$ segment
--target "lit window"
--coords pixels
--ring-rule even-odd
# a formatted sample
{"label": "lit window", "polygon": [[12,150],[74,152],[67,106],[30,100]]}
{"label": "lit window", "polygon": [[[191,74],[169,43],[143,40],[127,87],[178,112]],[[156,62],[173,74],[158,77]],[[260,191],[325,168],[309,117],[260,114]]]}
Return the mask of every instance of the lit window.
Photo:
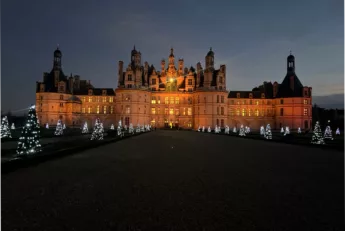
{"label": "lit window", "polygon": [[174,109],[172,108],[170,108],[169,113],[170,115],[174,115]]}
{"label": "lit window", "polygon": [[255,116],[259,116],[259,110],[257,109],[255,109]]}
{"label": "lit window", "polygon": [[192,79],[188,79],[188,85],[192,85]]}
{"label": "lit window", "polygon": [[158,96],[158,98],[157,103],[160,104],[160,96]]}
{"label": "lit window", "polygon": [[155,96],[152,96],[151,102],[152,104],[156,104],[156,100]]}
{"label": "lit window", "polygon": [[103,97],[103,102],[107,102],[106,99],[108,97]]}
{"label": "lit window", "polygon": [[99,114],[100,108],[99,104],[97,107],[97,109],[96,113]]}
{"label": "lit window", "polygon": [[156,108],[151,108],[151,112],[152,114],[156,114]]}
{"label": "lit window", "polygon": [[175,104],[179,104],[179,97],[176,97],[175,100]]}
{"label": "lit window", "polygon": [[169,104],[169,97],[165,97],[165,104]]}
{"label": "lit window", "polygon": [[179,109],[177,107],[175,110],[175,115],[179,115]]}
{"label": "lit window", "polygon": [[248,116],[251,116],[252,114],[252,110],[250,109],[248,109]]}
{"label": "lit window", "polygon": [[308,104],[308,100],[306,99],[304,99],[304,104]]}
{"label": "lit window", "polygon": [[259,105],[259,101],[257,99],[255,102],[255,105]]}
{"label": "lit window", "polygon": [[304,108],[304,116],[307,116],[308,114],[308,109],[306,108]]}
{"label": "lit window", "polygon": [[83,97],[83,102],[86,102],[86,97]]}
{"label": "lit window", "polygon": [[126,106],[126,114],[130,114],[130,107],[128,106]]}
{"label": "lit window", "polygon": [[231,116],[234,116],[234,112],[233,108],[230,108],[229,113]]}
{"label": "lit window", "polygon": [[82,108],[82,113],[85,113],[85,108]]}
{"label": "lit window", "polygon": [[242,111],[242,116],[246,116],[246,109],[243,108]]}
{"label": "lit window", "polygon": [[265,116],[265,110],[263,108],[261,111],[261,116]]}
{"label": "lit window", "polygon": [[92,109],[89,105],[88,107],[88,113],[90,114],[92,110]]}
{"label": "lit window", "polygon": [[100,97],[98,95],[96,98],[96,102],[100,102]]}
{"label": "lit window", "polygon": [[103,111],[105,115],[107,111],[107,106],[103,106]]}
{"label": "lit window", "polygon": [[170,97],[170,104],[174,104],[174,97]]}
{"label": "lit window", "polygon": [[113,114],[113,106],[111,106],[110,109],[110,113]]}
{"label": "lit window", "polygon": [[92,102],[92,97],[89,97],[88,100],[88,102]]}
{"label": "lit window", "polygon": [[188,115],[191,116],[192,114],[192,108],[188,108]]}
{"label": "lit window", "polygon": [[113,97],[109,97],[109,102],[113,102]]}
{"label": "lit window", "polygon": [[168,115],[169,113],[169,109],[167,108],[165,108],[165,115]]}
{"label": "lit window", "polygon": [[190,127],[192,127],[192,122],[190,120],[188,123],[188,127],[192,128]]}
{"label": "lit window", "polygon": [[239,116],[240,114],[240,109],[238,107],[236,110],[236,116]]}

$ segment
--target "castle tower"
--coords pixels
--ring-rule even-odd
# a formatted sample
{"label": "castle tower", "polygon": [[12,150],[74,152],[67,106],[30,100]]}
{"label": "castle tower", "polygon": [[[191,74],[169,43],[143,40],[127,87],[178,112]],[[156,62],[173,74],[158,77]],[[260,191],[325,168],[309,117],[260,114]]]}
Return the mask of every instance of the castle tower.
{"label": "castle tower", "polygon": [[184,71],[183,69],[184,65],[184,60],[183,59],[179,59],[178,64],[179,68],[178,66],[178,72],[180,76],[183,75]]}
{"label": "castle tower", "polygon": [[123,61],[119,61],[118,66],[118,87],[123,84],[124,84],[123,73]]}
{"label": "castle tower", "polygon": [[135,46],[134,44],[133,50],[131,52],[131,63],[132,67],[140,67],[141,65],[141,53],[136,50]]}
{"label": "castle tower", "polygon": [[169,69],[175,68],[174,67],[174,60],[175,60],[173,52],[173,48],[171,48],[171,52],[169,56]]}
{"label": "castle tower", "polygon": [[62,54],[60,50],[59,51],[59,46],[58,44],[56,51],[55,49],[54,54],[53,69],[56,70],[61,70],[61,62]]}
{"label": "castle tower", "polygon": [[291,52],[290,50],[290,54],[287,58],[287,70],[288,74],[294,74],[295,72],[295,58],[291,53]]}
{"label": "castle tower", "polygon": [[208,69],[214,69],[214,51],[213,53],[212,48],[210,48],[210,50],[207,54],[205,58],[205,68]]}

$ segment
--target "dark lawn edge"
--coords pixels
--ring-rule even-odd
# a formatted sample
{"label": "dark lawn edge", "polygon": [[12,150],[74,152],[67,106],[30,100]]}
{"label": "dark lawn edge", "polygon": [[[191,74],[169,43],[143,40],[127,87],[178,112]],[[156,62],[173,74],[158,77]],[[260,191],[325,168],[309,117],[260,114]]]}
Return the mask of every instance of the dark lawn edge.
{"label": "dark lawn edge", "polygon": [[93,149],[101,146],[116,142],[139,135],[144,134],[150,132],[145,132],[143,133],[136,133],[132,135],[125,136],[121,138],[115,137],[117,138],[112,138],[105,140],[95,141],[89,142],[86,144],[65,149],[61,149],[56,151],[44,153],[44,152],[34,155],[26,157],[22,157],[1,163],[1,173],[6,174],[12,172],[21,168],[25,168],[33,166],[52,160],[64,157],[78,153],[89,149]]}

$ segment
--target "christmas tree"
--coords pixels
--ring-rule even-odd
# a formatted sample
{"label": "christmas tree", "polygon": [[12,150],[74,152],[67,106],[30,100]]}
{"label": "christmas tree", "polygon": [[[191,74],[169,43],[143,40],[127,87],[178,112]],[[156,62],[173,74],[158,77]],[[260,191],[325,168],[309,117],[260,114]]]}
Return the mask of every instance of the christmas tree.
{"label": "christmas tree", "polygon": [[211,133],[211,129],[209,125],[208,130],[208,132]]}
{"label": "christmas tree", "polygon": [[202,132],[205,132],[205,126],[202,127]]}
{"label": "christmas tree", "polygon": [[83,134],[88,133],[88,127],[87,122],[85,122],[83,127],[82,132]]}
{"label": "christmas tree", "polygon": [[331,130],[330,126],[327,126],[324,133],[324,139],[327,140],[333,140],[332,134],[332,130]]}
{"label": "christmas tree", "polygon": [[15,125],[16,124],[12,123],[11,128],[13,130],[15,130]]}
{"label": "christmas tree", "polygon": [[322,134],[321,128],[318,121],[317,121],[315,125],[312,138],[311,143],[314,144],[325,144]]}
{"label": "christmas tree", "polygon": [[225,134],[229,134],[230,129],[228,125],[225,126],[225,132],[224,130]]}
{"label": "christmas tree", "polygon": [[139,123],[137,124],[136,133],[140,133],[140,124]]}
{"label": "christmas tree", "polygon": [[199,124],[197,131],[200,132],[201,130],[201,128]]}
{"label": "christmas tree", "polygon": [[46,129],[49,129],[49,125],[50,124],[46,123]]}
{"label": "christmas tree", "polygon": [[42,151],[40,141],[39,142],[40,136],[40,129],[37,125],[37,120],[35,107],[34,105],[30,107],[28,114],[26,123],[22,130],[21,136],[19,139],[17,150],[17,155],[23,156],[24,155],[30,155]]}
{"label": "christmas tree", "polygon": [[134,134],[134,128],[132,123],[130,123],[129,127],[129,131],[127,131],[131,134]]}
{"label": "christmas tree", "polygon": [[245,134],[245,130],[243,125],[241,125],[240,128],[239,132],[239,136],[247,136]]}
{"label": "christmas tree", "polygon": [[110,129],[113,130],[114,130],[114,125],[112,123]]}
{"label": "christmas tree", "polygon": [[285,136],[291,133],[290,132],[290,131],[288,126],[287,125],[285,129],[284,136]]}
{"label": "christmas tree", "polygon": [[281,131],[279,131],[283,134],[285,132],[283,127],[281,127]]}
{"label": "christmas tree", "polygon": [[121,126],[122,124],[120,119],[117,129],[117,136],[122,137],[123,137],[124,133],[122,131],[122,127]]}
{"label": "christmas tree", "polygon": [[58,120],[55,132],[54,131],[54,135],[59,136],[63,135],[63,128],[61,120]]}
{"label": "christmas tree", "polygon": [[237,133],[237,130],[235,126],[233,129],[233,133]]}
{"label": "christmas tree", "polygon": [[260,135],[265,135],[265,131],[264,126],[261,126],[260,129]]}
{"label": "christmas tree", "polygon": [[7,116],[5,116],[2,118],[1,125],[1,138],[12,138],[11,133],[9,127],[8,119]]}
{"label": "christmas tree", "polygon": [[99,118],[97,118],[95,124],[93,132],[91,138],[91,140],[103,140],[103,129],[104,131],[103,127],[102,123],[101,123]]}
{"label": "christmas tree", "polygon": [[301,128],[299,126],[297,132],[299,135],[301,132]]}
{"label": "christmas tree", "polygon": [[63,125],[63,129],[66,129],[66,125],[64,123]]}
{"label": "christmas tree", "polygon": [[267,124],[265,134],[265,138],[268,139],[272,139],[272,134],[270,124]]}
{"label": "christmas tree", "polygon": [[340,135],[340,129],[338,127],[336,130],[336,135]]}
{"label": "christmas tree", "polygon": [[250,133],[250,128],[251,127],[247,126],[245,128],[245,133],[248,134]]}

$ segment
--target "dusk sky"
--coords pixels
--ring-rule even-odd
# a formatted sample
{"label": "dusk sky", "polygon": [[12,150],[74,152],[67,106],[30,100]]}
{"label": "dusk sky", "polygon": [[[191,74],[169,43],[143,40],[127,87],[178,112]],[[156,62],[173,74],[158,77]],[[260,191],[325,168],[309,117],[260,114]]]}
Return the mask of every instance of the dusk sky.
{"label": "dusk sky", "polygon": [[1,104],[2,111],[17,111],[27,107],[35,102],[35,82],[43,80],[43,72],[50,72],[53,64],[53,53],[58,43],[63,55],[62,59],[63,71],[67,76],[71,73],[80,75],[82,79],[90,80],[95,87],[117,87],[117,68],[119,60],[123,60],[126,67],[130,59],[130,53],[134,44],[142,54],[142,62],[147,61],[160,70],[160,60],[169,56],[171,46],[174,48],[175,58],[183,58],[188,67],[201,61],[203,68],[206,54],[211,46],[215,54],[215,64],[218,69],[220,64],[227,64],[227,90],[249,90],[265,81],[282,81],[286,73],[286,59],[291,49],[296,58],[296,72],[303,85],[313,86],[313,96],[344,94],[344,0],[283,0],[253,1],[243,0],[205,1],[188,0],[160,1],[135,1],[93,0],[73,1],[61,0],[57,1],[37,0],[28,1],[10,0],[3,0],[1,7]]}

